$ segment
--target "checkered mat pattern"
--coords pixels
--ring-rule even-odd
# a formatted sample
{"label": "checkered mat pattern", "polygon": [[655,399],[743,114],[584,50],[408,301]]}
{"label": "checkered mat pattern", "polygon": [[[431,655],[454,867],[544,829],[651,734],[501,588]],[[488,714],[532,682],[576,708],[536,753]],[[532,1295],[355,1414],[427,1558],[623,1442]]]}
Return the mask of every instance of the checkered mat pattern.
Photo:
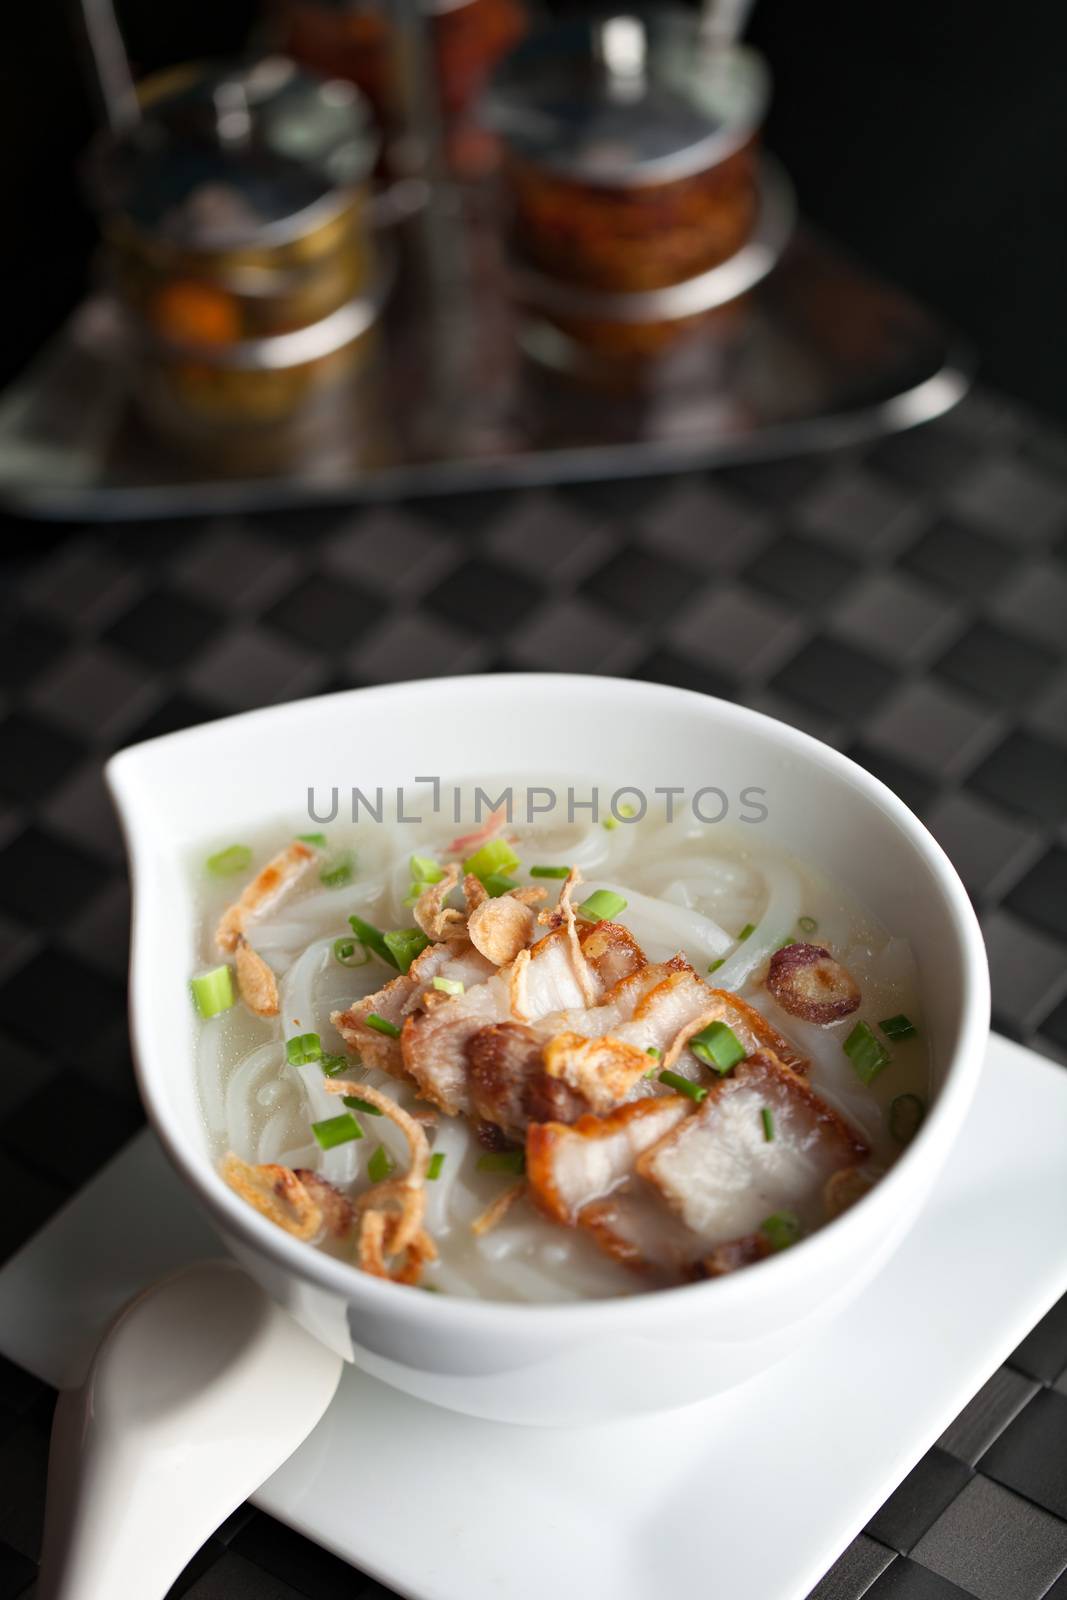
{"label": "checkered mat pattern", "polygon": [[[128,905],[120,838],[101,782],[100,761],[117,746],[237,710],[344,686],[471,670],[552,668],[653,678],[741,700],[814,732],[880,775],[922,816],[953,858],[982,915],[992,960],[996,1027],[1067,1062],[1067,441],[1015,407],[981,392],[945,420],[862,451],[679,477],[421,501],[376,508],[163,525],[60,529],[10,522],[0,614],[0,1184],[0,1252],[12,1251],[140,1125],[123,1017]],[[1045,1319],[896,1492],[816,1591],[820,1600],[1067,1599],[1067,1301]],[[242,1510],[209,1543],[173,1592],[196,1600],[347,1600],[386,1592],[261,1514]],[[24,1595],[36,1573],[51,1394],[11,1366],[0,1371],[0,1600]]]}

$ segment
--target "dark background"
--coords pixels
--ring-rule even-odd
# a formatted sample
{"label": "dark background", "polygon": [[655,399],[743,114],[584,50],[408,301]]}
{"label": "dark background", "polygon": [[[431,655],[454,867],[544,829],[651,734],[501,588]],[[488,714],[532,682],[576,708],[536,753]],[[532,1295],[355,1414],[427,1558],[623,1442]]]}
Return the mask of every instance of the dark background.
{"label": "dark background", "polygon": [[[1067,6],[1051,0],[819,0],[757,0],[748,36],[768,55],[777,84],[768,140],[791,167],[807,214],[868,262],[940,310],[978,344],[986,379],[1052,414],[1067,417],[1064,324],[1059,301],[1067,275]],[[0,349],[0,383],[13,374],[81,292],[93,231],[79,197],[74,163],[92,128],[92,111],[80,75],[73,0],[3,0],[0,27],[0,197],[4,220],[0,267],[8,316]],[[119,10],[132,55],[140,70],[238,48],[259,8],[256,0],[120,0]]]}

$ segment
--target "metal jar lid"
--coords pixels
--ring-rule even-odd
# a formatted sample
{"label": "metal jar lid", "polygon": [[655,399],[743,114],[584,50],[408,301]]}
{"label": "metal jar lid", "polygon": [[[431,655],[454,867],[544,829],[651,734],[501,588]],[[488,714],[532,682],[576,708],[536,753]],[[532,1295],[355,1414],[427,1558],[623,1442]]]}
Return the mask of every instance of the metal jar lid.
{"label": "metal jar lid", "polygon": [[283,57],[270,57],[230,68],[185,68],[151,79],[142,92],[143,120],[98,151],[89,176],[102,210],[121,214],[137,231],[177,249],[217,252],[284,243],[308,234],[352,202],[352,188],[366,177],[376,160],[378,144],[365,99],[351,83],[317,78]]}
{"label": "metal jar lid", "polygon": [[709,169],[746,141],[762,120],[770,94],[769,76],[761,57],[745,47],[723,46],[703,33],[698,16],[665,8],[656,12],[574,19],[529,36],[497,69],[484,104],[484,119],[517,157],[577,181],[600,187],[633,187],[668,182]]}

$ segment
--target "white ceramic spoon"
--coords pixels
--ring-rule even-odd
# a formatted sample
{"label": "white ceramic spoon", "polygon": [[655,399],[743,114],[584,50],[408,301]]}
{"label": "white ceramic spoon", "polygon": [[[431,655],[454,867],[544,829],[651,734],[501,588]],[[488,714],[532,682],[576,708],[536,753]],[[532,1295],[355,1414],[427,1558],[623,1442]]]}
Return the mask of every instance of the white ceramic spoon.
{"label": "white ceramic spoon", "polygon": [[185,1268],[142,1293],[123,1310],[105,1337],[82,1388],[61,1393],[53,1425],[42,1562],[36,1600],[160,1600],[202,1543],[293,1451],[319,1421],[334,1395],[344,1362],[299,1327],[236,1266],[218,1260]]}

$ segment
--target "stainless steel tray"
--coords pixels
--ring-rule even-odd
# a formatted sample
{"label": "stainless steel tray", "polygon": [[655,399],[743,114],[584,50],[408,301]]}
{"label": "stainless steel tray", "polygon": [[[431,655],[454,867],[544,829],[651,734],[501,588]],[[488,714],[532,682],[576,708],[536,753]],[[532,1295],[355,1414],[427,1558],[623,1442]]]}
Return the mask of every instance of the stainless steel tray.
{"label": "stainless steel tray", "polygon": [[156,436],[138,415],[122,365],[117,315],[105,295],[90,298],[0,404],[0,500],[23,514],[52,519],[134,519],[398,497],[490,487],[652,473],[834,447],[927,420],[954,406],[969,386],[970,358],[930,314],[850,262],[806,228],[792,233],[792,193],[778,169],[768,168],[756,247],[767,273],[733,308],[727,330],[714,325],[636,383],[596,369],[575,371],[520,320],[513,303],[495,203],[489,191],[455,191],[435,214],[410,220],[400,280],[374,352],[360,374],[285,452],[271,442],[258,452],[179,447]]}

